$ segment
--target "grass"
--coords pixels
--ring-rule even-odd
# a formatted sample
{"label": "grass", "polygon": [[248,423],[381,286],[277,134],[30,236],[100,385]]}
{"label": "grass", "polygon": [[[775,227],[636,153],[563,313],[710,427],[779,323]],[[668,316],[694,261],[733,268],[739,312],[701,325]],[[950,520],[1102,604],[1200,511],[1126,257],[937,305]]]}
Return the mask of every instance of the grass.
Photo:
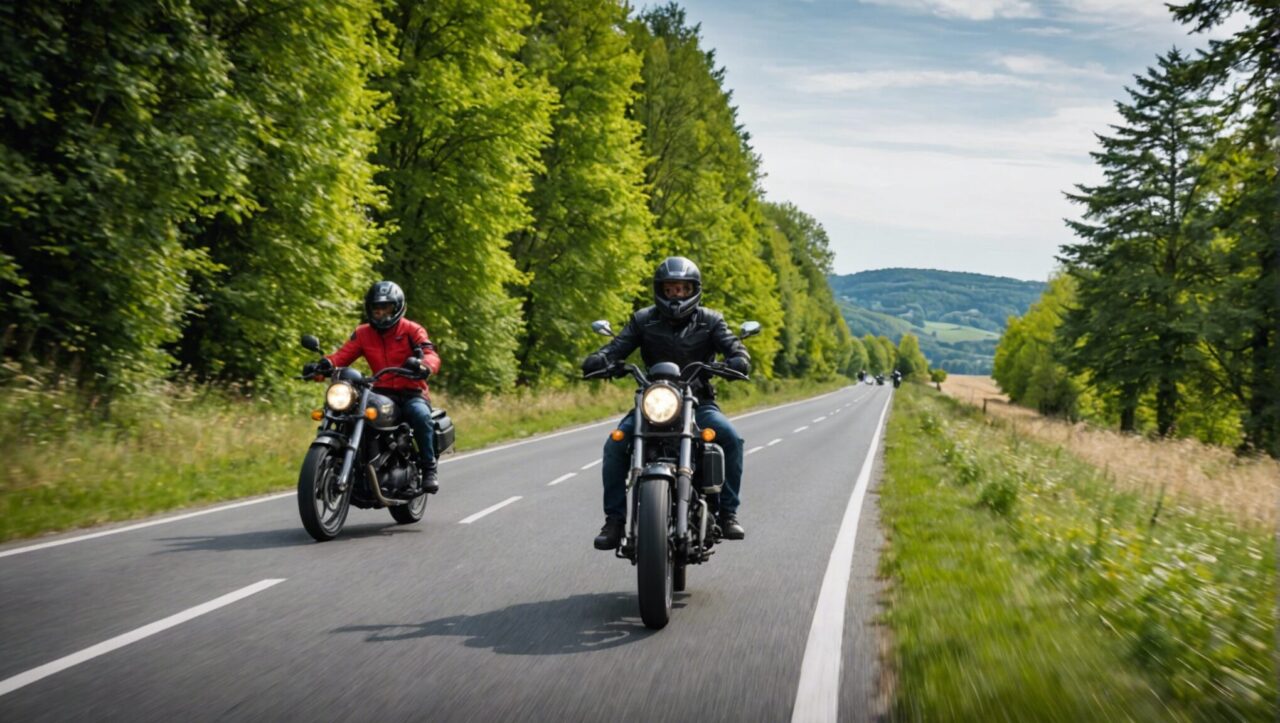
{"label": "grass", "polygon": [[1267,458],[1241,458],[1225,447],[1206,444],[1191,439],[1159,440],[1100,428],[1084,423],[1075,424],[1041,416],[1033,410],[1009,403],[989,376],[949,376],[942,386],[944,393],[968,404],[982,407],[984,399],[992,400],[985,407],[990,416],[1004,420],[1018,432],[1063,449],[1103,470],[1123,489],[1151,493],[1163,490],[1172,502],[1214,507],[1244,522],[1273,527],[1277,524],[1277,505],[1280,501],[1280,462]]}
{"label": "grass", "polygon": [[984,420],[978,412],[918,385],[905,385],[896,399],[887,439],[881,502],[889,543],[881,569],[892,580],[886,621],[892,633],[896,689],[895,718],[914,721],[1273,720],[1277,695],[1274,659],[1275,553],[1271,528],[1233,518],[1214,508],[1172,504],[1166,496],[1121,488],[1103,471],[1011,427]]}
{"label": "grass", "polygon": [[1001,338],[999,333],[973,327],[944,322],[924,321],[924,334],[931,335],[936,332],[937,341],[948,343],[991,340]]}
{"label": "grass", "polygon": [[[272,401],[239,397],[206,388],[166,388],[121,401],[109,422],[83,412],[83,404],[72,391],[16,385],[5,387],[0,395],[0,467],[0,541],[152,515],[160,512],[290,489],[296,485],[298,467],[316,428],[306,412],[322,398],[322,386],[300,385],[291,395]],[[435,403],[449,411],[457,428],[457,452],[584,423],[621,417],[632,401],[633,388],[622,382],[589,384],[470,400],[456,400],[434,393]],[[810,396],[848,384],[848,380],[824,381],[759,381],[752,385],[719,385],[727,393],[722,405],[729,413]]]}

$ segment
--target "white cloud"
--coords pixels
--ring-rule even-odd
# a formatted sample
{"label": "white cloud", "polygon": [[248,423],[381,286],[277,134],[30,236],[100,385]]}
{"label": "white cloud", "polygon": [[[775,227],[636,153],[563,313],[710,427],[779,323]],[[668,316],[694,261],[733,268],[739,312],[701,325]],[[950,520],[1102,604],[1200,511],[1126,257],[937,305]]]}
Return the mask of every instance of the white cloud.
{"label": "white cloud", "polygon": [[996,62],[1006,70],[1018,75],[1054,76],[1079,77],[1105,79],[1115,79],[1121,77],[1108,72],[1100,63],[1092,62],[1081,65],[1072,65],[1047,56],[1036,54],[1008,54],[997,57]]}
{"label": "white cloud", "polygon": [[861,0],[874,4],[902,7],[917,11],[928,12],[939,16],[972,20],[990,20],[996,18],[1025,18],[1038,17],[1039,13],[1034,5],[1026,0]]}
{"label": "white cloud", "polygon": [[938,87],[1033,87],[1038,85],[1032,81],[1006,74],[985,73],[973,71],[903,70],[809,73],[799,78],[796,86],[801,92],[828,94],[895,88]]}

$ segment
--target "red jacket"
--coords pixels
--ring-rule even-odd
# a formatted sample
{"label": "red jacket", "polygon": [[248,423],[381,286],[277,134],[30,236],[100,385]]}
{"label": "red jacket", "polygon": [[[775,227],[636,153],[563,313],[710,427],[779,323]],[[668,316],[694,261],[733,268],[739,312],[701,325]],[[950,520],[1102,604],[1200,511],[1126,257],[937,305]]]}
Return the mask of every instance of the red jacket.
{"label": "red jacket", "polygon": [[[333,354],[326,357],[337,367],[347,367],[363,355],[374,374],[385,367],[398,367],[417,350],[421,349],[423,365],[431,370],[433,375],[439,372],[441,361],[423,326],[415,322],[402,318],[391,328],[384,332],[380,332],[368,324],[361,324],[343,346]],[[423,395],[429,397],[429,387],[426,380],[412,380],[397,374],[388,374],[378,381],[377,388],[398,391],[420,390]]]}

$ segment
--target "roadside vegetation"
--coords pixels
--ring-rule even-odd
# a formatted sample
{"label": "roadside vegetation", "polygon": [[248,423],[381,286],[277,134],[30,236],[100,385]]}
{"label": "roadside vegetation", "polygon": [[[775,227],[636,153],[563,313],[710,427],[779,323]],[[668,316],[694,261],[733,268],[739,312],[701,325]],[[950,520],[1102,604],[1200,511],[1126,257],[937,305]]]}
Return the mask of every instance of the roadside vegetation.
{"label": "roadside vegetation", "polygon": [[1273,720],[1277,701],[1274,652],[1276,588],[1274,528],[1239,510],[1204,504],[1161,488],[1125,488],[1110,471],[1087,463],[1057,444],[1044,444],[1011,420],[993,417],[920,385],[905,385],[896,397],[889,428],[881,502],[889,543],[881,570],[891,581],[886,621],[892,634],[897,718],[905,720]]}
{"label": "roadside vegetation", "polygon": [[[0,467],[0,541],[150,515],[169,510],[292,489],[296,485],[299,466],[316,427],[307,412],[322,399],[322,386],[300,384],[273,400],[239,396],[205,387],[169,385],[119,401],[109,422],[95,417],[75,392],[10,386],[0,400],[0,456],[8,462]],[[449,411],[458,428],[457,451],[463,452],[568,426],[620,417],[631,403],[633,390],[622,383],[582,383],[564,388],[454,400],[442,393],[433,394],[435,403]],[[761,380],[748,385],[719,384],[723,408],[731,414],[753,407],[780,403],[836,389],[849,382],[841,376],[824,380]]]}

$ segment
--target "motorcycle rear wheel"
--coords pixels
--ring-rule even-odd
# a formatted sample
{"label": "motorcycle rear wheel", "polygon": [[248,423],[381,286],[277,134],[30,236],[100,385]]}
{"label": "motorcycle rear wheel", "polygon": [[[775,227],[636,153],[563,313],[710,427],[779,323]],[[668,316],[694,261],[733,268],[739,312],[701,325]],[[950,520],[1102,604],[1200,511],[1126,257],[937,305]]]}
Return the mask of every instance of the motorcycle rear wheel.
{"label": "motorcycle rear wheel", "polygon": [[389,507],[389,511],[393,519],[399,524],[408,524],[415,523],[421,520],[424,514],[428,495],[424,493],[402,505],[397,505]]}
{"label": "motorcycle rear wheel", "polygon": [[669,536],[670,503],[668,482],[662,479],[643,480],[639,486],[637,530],[637,570],[638,594],[641,617],[646,627],[653,629],[662,629],[669,621],[672,603],[674,565]]}
{"label": "motorcycle rear wheel", "polygon": [[304,528],[317,542],[331,541],[342,531],[349,509],[351,492],[351,484],[342,493],[335,489],[342,462],[341,457],[328,447],[318,445],[311,448],[304,459],[299,478],[297,495],[299,511]]}

